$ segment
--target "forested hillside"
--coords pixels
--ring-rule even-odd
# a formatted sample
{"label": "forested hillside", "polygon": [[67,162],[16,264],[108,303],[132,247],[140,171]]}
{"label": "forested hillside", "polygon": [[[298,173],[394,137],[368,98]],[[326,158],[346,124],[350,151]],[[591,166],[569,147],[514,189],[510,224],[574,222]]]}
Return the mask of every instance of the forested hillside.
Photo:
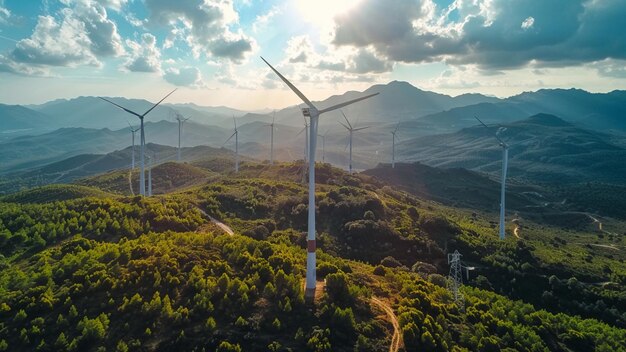
{"label": "forested hillside", "polygon": [[[598,351],[624,351],[626,338],[624,239],[612,230],[623,223],[606,223],[606,233],[567,231],[521,219],[515,234],[504,241],[496,240],[492,213],[468,211],[413,196],[384,181],[365,175],[349,175],[328,165],[317,165],[318,279],[325,279],[314,303],[305,302],[303,292],[306,216],[306,185],[301,183],[301,163],[271,165],[246,163],[238,175],[225,169],[200,182],[173,188],[156,197],[112,196],[97,189],[100,184],[109,191],[117,181],[128,186],[128,180],[113,181],[105,175],[89,180],[91,187],[59,186],[37,189],[1,199],[0,208],[0,350],[81,351],[85,350],[294,351],[388,351],[394,337],[394,326],[380,304],[390,307],[396,317],[403,350],[470,351],[526,350]],[[465,297],[464,309],[459,308],[446,288],[446,253],[457,249],[464,254],[463,261],[474,268],[462,291]],[[179,178],[222,163],[207,160],[194,166],[169,164],[155,181],[155,188]],[[227,235],[206,216],[215,217],[234,229],[235,235]]]}

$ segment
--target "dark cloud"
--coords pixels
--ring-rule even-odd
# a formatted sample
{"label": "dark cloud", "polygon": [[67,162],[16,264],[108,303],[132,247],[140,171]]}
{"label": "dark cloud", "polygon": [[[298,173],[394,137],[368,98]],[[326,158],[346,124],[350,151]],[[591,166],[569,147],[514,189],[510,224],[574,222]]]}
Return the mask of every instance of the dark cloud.
{"label": "dark cloud", "polygon": [[518,68],[532,63],[537,66],[571,66],[611,58],[626,58],[626,42],[621,23],[626,16],[626,3],[622,0],[561,0],[539,1],[529,0],[457,1],[448,9],[434,8],[429,0],[402,0],[392,1],[364,0],[361,5],[350,12],[335,18],[334,44],[361,47],[372,46],[378,53],[393,61],[410,62],[424,62],[443,61],[453,64],[477,64],[481,69],[493,71]]}

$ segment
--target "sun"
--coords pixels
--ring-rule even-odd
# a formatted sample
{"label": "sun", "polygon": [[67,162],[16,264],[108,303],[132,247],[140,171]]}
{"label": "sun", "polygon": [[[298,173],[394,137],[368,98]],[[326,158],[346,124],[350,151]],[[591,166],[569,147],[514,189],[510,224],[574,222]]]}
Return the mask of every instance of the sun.
{"label": "sun", "polygon": [[306,21],[315,23],[320,27],[332,26],[334,17],[337,15],[347,12],[363,0],[295,0],[296,6],[302,17]]}

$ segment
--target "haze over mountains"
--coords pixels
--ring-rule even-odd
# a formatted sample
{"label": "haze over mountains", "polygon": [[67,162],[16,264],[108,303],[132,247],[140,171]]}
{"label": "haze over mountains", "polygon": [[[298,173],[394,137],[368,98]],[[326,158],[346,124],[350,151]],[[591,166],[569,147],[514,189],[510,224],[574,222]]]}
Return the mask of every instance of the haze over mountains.
{"label": "haze over mountains", "polygon": [[[475,94],[466,94],[455,97],[421,90],[405,82],[394,81],[384,85],[375,85],[362,92],[349,91],[317,103],[320,108],[369,93],[380,92],[379,96],[347,107],[343,111],[355,125],[372,127],[354,134],[354,164],[357,169],[366,169],[390,161],[391,131],[397,122],[401,122],[397,150],[398,161],[421,161],[431,166],[460,167],[492,173],[499,173],[500,151],[493,136],[495,129],[478,128],[474,115],[489,124],[501,124],[509,128],[503,135],[511,145],[510,175],[543,182],[557,180],[572,182],[591,180],[622,183],[626,154],[621,136],[626,133],[626,92],[592,93],[577,89],[548,89],[524,93],[504,99]],[[125,150],[132,142],[127,122],[137,126],[136,118],[95,97],[79,97],[71,100],[60,99],[39,105],[20,106],[0,105],[0,139],[0,174],[30,173],[45,172],[44,166],[86,154],[102,156],[108,153]],[[269,126],[274,112],[247,112],[226,107],[204,107],[193,104],[162,104],[146,117],[146,142],[175,147],[178,141],[177,125],[174,119],[179,114],[192,119],[183,125],[183,147],[205,146],[234,148],[234,144],[224,142],[233,130],[233,116],[238,117],[240,153],[260,160],[269,159]],[[302,159],[304,136],[298,134],[304,126],[298,105],[275,111],[275,157],[280,160]],[[319,134],[327,133],[324,160],[344,168],[347,164],[347,133],[338,123],[342,118],[339,112],[334,112],[320,120]],[[151,107],[153,103],[140,99],[110,98],[131,110],[142,112]],[[125,165],[112,162],[108,169],[119,168]],[[321,139],[318,143],[318,160],[322,158]]]}

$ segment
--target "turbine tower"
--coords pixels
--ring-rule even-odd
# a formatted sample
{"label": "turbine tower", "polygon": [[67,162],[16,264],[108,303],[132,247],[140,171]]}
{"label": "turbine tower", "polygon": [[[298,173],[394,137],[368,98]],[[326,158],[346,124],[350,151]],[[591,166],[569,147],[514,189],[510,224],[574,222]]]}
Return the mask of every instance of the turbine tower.
{"label": "turbine tower", "polygon": [[370,127],[371,126],[367,126],[358,128],[354,128],[350,123],[345,114],[344,114],[342,110],[341,113],[343,116],[348,125],[347,126],[340,122],[339,123],[346,128],[349,132],[349,174],[352,174],[353,170],[352,164],[352,160],[353,138],[353,132],[354,132],[366,129]]}
{"label": "turbine tower", "polygon": [[[499,136],[500,132],[504,131],[506,129],[499,128],[495,135],[495,136],[499,143],[502,148],[502,162],[501,185],[501,197],[500,208],[499,231],[499,237],[502,241],[505,237],[505,193],[506,179],[508,164],[508,151],[509,147]],[[478,117],[474,117],[486,128],[489,128]]]}
{"label": "turbine tower", "polygon": [[325,139],[329,131],[330,130],[326,130],[326,132],[322,135],[318,135],[318,137],[322,138],[322,161],[324,164],[325,160]]}
{"label": "turbine tower", "polygon": [[391,132],[392,136],[392,160],[391,162],[392,168],[395,168],[395,146],[396,136],[398,129],[399,125],[399,121],[395,129]]}
{"label": "turbine tower", "polygon": [[152,171],[153,159],[150,155],[146,155],[146,156],[148,159],[148,190],[147,192],[149,197],[153,196],[152,195]]}
{"label": "turbine tower", "polygon": [[315,294],[316,280],[316,263],[315,208],[315,157],[316,141],[319,116],[324,113],[335,110],[359,101],[369,98],[378,94],[377,93],[351,100],[320,110],[319,110],[290,82],[262,57],[261,58],[279,77],[308,107],[302,109],[303,116],[310,117],[310,145],[308,149],[309,153],[309,168],[308,223],[307,246],[307,264],[305,288],[305,297],[309,299],[313,299]]}
{"label": "turbine tower", "polygon": [[306,181],[306,165],[308,153],[309,145],[309,125],[307,122],[306,117],[303,117],[304,121],[304,126],[302,130],[296,135],[296,137],[300,135],[300,134],[304,132],[305,138],[305,142],[303,150],[304,153],[303,158],[302,179],[301,183],[302,181],[303,185]]}
{"label": "turbine tower", "polygon": [[274,155],[273,151],[274,143],[274,132],[275,114],[275,110],[274,112],[272,122],[271,124],[267,124],[265,125],[270,127],[270,138],[271,142],[270,151],[270,165],[273,165]]}
{"label": "turbine tower", "polygon": [[132,115],[137,116],[140,120],[140,159],[141,163],[140,178],[140,193],[142,196],[146,196],[145,173],[145,142],[144,121],[144,117],[149,113],[168,97],[177,90],[175,89],[168,94],[144,113],[143,114],[139,114],[135,112],[113,102],[105,98],[101,97],[99,98],[109,103],[114,105]]}
{"label": "turbine tower", "polygon": [[234,133],[223,143],[225,144],[230,140],[231,140],[234,135],[235,138],[235,172],[238,173],[239,169],[239,163],[238,144],[238,131],[235,118],[233,115],[234,127]]}
{"label": "turbine tower", "polygon": [[184,122],[185,122],[190,119],[190,117],[186,118],[184,118],[179,114],[177,114],[176,119],[178,122],[178,144],[177,157],[177,161],[180,162],[181,158],[181,142],[182,130]]}
{"label": "turbine tower", "polygon": [[134,170],[135,166],[135,133],[140,130],[137,128],[133,129],[133,128],[130,123],[130,122],[127,121],[129,125],[130,130],[132,135],[132,153],[131,166],[131,170]]}

